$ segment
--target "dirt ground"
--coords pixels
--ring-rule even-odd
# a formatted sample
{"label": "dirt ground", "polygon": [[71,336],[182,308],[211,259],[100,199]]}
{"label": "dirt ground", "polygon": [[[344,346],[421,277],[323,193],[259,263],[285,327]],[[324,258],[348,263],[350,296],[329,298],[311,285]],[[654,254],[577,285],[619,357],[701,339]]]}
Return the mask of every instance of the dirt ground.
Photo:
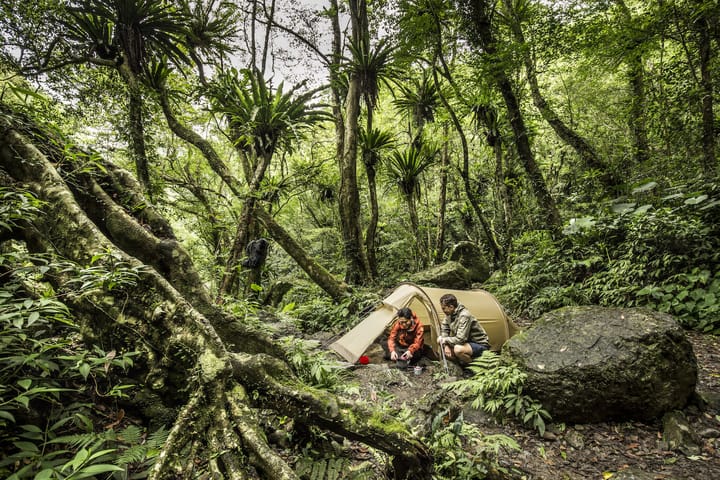
{"label": "dirt ground", "polygon": [[[684,412],[692,428],[701,438],[703,445],[700,454],[688,456],[679,451],[669,451],[662,440],[662,424],[660,420],[653,423],[632,422],[566,425],[562,424],[550,424],[544,439],[534,431],[512,423],[504,425],[491,421],[483,422],[481,429],[488,434],[502,433],[512,437],[521,445],[520,450],[505,452],[501,457],[500,464],[512,471],[514,479],[571,480],[604,479],[627,480],[631,479],[648,480],[720,480],[720,338],[688,331],[699,366],[699,378],[696,390],[715,401],[704,409],[689,405]],[[436,391],[441,383],[449,381],[440,362],[429,362],[418,376],[411,370],[400,370],[392,368],[377,355],[371,355],[371,364],[353,369],[353,379],[360,387],[359,395],[377,402],[390,400],[398,405],[405,403],[410,406],[425,394]]]}

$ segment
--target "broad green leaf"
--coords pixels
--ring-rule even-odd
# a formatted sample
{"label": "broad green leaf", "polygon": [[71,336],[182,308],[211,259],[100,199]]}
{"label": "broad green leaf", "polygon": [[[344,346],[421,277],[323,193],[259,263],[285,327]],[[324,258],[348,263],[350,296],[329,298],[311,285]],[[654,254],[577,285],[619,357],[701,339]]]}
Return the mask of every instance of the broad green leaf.
{"label": "broad green leaf", "polygon": [[88,376],[91,370],[91,369],[90,365],[86,363],[82,363],[79,367],[79,371],[81,375],[82,375],[85,380]]}

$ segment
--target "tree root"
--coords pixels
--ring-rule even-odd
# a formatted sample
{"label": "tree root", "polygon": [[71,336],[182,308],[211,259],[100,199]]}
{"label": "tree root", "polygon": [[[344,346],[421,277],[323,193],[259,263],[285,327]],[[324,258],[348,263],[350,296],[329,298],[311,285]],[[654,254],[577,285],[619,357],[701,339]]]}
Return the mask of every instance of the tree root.
{"label": "tree root", "polygon": [[[183,405],[164,448],[151,473],[151,479],[189,478],[193,469],[190,451],[207,460],[211,473],[228,478],[254,478],[258,475],[274,479],[297,478],[292,469],[268,444],[253,408],[267,406],[306,425],[313,425],[379,449],[392,456],[395,478],[429,479],[431,475],[431,455],[421,441],[411,436],[407,426],[388,414],[359,405],[302,384],[265,337],[240,329],[232,331],[247,334],[242,343],[225,335],[222,325],[237,324],[231,316],[223,314],[221,320],[212,322],[190,303],[192,296],[184,296],[156,270],[147,268],[132,255],[110,240],[85,212],[81,196],[72,193],[50,161],[9,124],[7,118],[0,117],[0,164],[14,180],[27,186],[47,205],[45,212],[24,229],[24,237],[30,250],[52,252],[81,265],[103,266],[113,272],[113,263],[103,264],[102,256],[118,258],[138,271],[135,284],[108,287],[101,285],[91,291],[79,291],[67,302],[85,331],[108,338],[107,343],[128,345],[140,350],[151,350],[156,363],[147,369],[164,372],[165,378],[151,383],[158,393],[171,402],[181,401]],[[102,211],[121,225],[135,221],[107,196],[95,190],[99,202],[87,209],[103,204]],[[242,353],[230,353],[228,346],[236,342]],[[250,464],[259,471],[255,474],[245,468]],[[113,338],[120,328],[123,338]]]}

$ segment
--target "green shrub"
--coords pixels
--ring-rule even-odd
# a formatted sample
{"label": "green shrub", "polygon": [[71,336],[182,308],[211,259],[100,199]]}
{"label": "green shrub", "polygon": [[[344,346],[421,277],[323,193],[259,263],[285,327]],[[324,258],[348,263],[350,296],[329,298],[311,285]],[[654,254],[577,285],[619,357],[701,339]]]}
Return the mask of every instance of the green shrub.
{"label": "green shrub", "polygon": [[544,434],[546,426],[545,421],[551,418],[549,414],[540,403],[523,393],[522,388],[527,376],[516,365],[502,363],[499,356],[492,352],[485,352],[468,366],[476,374],[471,378],[446,384],[444,388],[473,398],[471,406],[476,409],[480,409],[499,418],[508,417],[513,417],[537,430],[540,434]]}
{"label": "green shrub", "polygon": [[426,441],[435,458],[435,479],[456,479],[477,480],[486,479],[492,473],[494,478],[500,473],[508,473],[499,463],[499,456],[502,449],[520,449],[518,443],[512,438],[504,434],[490,435],[484,434],[477,426],[465,423],[462,415],[458,416],[453,423],[445,424],[447,412],[442,412],[433,419],[431,434]]}
{"label": "green shrub", "polygon": [[712,183],[693,188],[675,189],[663,196],[652,192],[658,189],[656,184],[648,183],[634,190],[634,197],[610,204],[595,216],[572,219],[564,230],[564,236],[556,242],[536,231],[527,233],[516,240],[507,274],[493,277],[487,285],[516,316],[526,316],[533,320],[546,312],[563,306],[587,304],[620,307],[645,306],[675,315],[685,326],[708,332],[720,332],[720,316],[718,312],[718,276],[720,272],[720,230],[716,219],[720,210],[720,197],[717,186]]}

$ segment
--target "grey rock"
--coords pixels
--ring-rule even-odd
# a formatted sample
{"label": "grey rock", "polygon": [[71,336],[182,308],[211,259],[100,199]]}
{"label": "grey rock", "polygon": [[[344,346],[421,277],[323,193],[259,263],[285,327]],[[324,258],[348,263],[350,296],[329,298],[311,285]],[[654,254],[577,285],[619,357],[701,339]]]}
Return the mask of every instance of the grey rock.
{"label": "grey rock", "polygon": [[449,259],[460,264],[468,270],[470,280],[473,282],[484,282],[490,277],[491,271],[491,267],[482,250],[477,244],[467,241],[463,241],[454,245],[451,253]]}
{"label": "grey rock", "polygon": [[416,273],[411,276],[410,281],[423,285],[434,285],[441,288],[458,289],[462,289],[469,288],[472,283],[468,269],[459,263],[454,261],[450,261],[445,263]]}
{"label": "grey rock", "polygon": [[646,309],[628,309],[593,307],[566,307],[546,314],[533,325],[507,342],[502,351],[502,356],[517,363],[528,375],[524,391],[543,404],[556,421],[572,423],[589,423],[627,419],[648,420],[658,418],[666,412],[683,408],[693,394],[697,379],[697,364],[692,345],[675,319],[670,315]]}
{"label": "grey rock", "polygon": [[702,441],[692,428],[683,413],[679,411],[665,413],[662,420],[663,424],[663,441],[670,450],[677,450],[688,456],[696,455],[700,454],[702,447]]}

